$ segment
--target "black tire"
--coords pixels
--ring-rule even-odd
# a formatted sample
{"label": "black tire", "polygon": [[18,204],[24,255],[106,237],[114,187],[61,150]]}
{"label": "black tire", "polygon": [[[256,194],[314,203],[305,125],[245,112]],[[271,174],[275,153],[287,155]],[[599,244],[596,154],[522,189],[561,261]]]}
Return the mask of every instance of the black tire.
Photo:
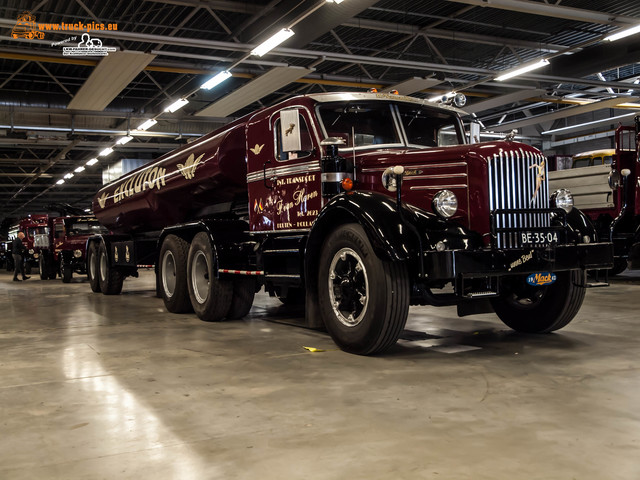
{"label": "black tire", "polygon": [[70,265],[66,264],[66,263],[62,254],[60,254],[60,265],[59,269],[61,278],[62,278],[63,283],[70,283],[72,279],[73,271]]}
{"label": "black tire", "polygon": [[318,283],[319,305],[322,319],[334,342],[343,350],[354,354],[367,355],[382,352],[395,344],[405,325],[409,310],[410,286],[406,265],[398,262],[383,261],[377,257],[362,227],[356,224],[347,224],[339,227],[329,235],[320,254]]}
{"label": "black tire", "polygon": [[93,241],[88,245],[87,254],[87,275],[92,292],[98,293],[101,291],[100,288],[99,276],[100,278],[99,269],[98,242]]}
{"label": "black tire", "polygon": [[212,248],[207,233],[201,232],[194,237],[189,250],[187,272],[189,296],[194,310],[198,317],[204,321],[219,321],[228,316],[232,304],[233,284],[232,280],[221,280],[215,277],[214,264],[215,260]]}
{"label": "black tire", "polygon": [[176,235],[168,235],[164,240],[160,251],[159,262],[159,274],[160,292],[167,310],[172,313],[183,313],[192,311],[187,284],[187,261],[189,249],[189,243]]}
{"label": "black tire", "polygon": [[256,283],[254,278],[236,278],[233,282],[233,289],[231,305],[226,316],[229,319],[239,319],[245,317],[251,309],[255,297]]}
{"label": "black tire", "polygon": [[99,265],[98,272],[98,276],[100,287],[100,291],[105,295],[117,295],[121,292],[124,280],[124,276],[120,270],[110,265],[108,253],[105,243],[101,243],[98,250]]}
{"label": "black tire", "polygon": [[582,272],[578,270],[557,273],[557,279],[553,284],[540,287],[529,286],[526,282],[526,276],[510,277],[504,277],[501,285],[503,293],[501,297],[492,299],[492,305],[499,318],[508,326],[516,331],[530,333],[548,333],[564,327],[573,319],[579,310],[584,300],[586,288],[580,285],[582,281]]}
{"label": "black tire", "polygon": [[39,257],[39,275],[41,280],[48,280],[49,278],[49,273],[50,267],[49,262],[48,262],[44,253],[41,253]]}
{"label": "black tire", "polygon": [[623,259],[617,258],[618,259],[614,259],[614,264],[613,268],[608,271],[609,275],[614,276],[619,274],[623,272],[627,269],[628,265],[627,259]]}

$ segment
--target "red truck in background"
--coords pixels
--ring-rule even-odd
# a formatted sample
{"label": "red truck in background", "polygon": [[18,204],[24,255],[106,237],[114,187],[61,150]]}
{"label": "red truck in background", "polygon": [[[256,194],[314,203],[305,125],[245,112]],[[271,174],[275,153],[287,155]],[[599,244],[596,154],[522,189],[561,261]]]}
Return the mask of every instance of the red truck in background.
{"label": "red truck in background", "polygon": [[26,249],[25,255],[23,259],[26,274],[30,274],[33,268],[39,265],[39,252],[36,251],[34,244],[36,235],[47,233],[48,221],[48,215],[44,214],[29,215],[10,227],[9,232],[9,237],[12,241],[17,235],[18,231],[24,232],[25,236],[22,241]]}
{"label": "red truck in background", "polygon": [[[639,151],[640,115],[635,120],[635,126],[619,126],[615,133],[615,151],[600,156],[599,161],[584,163],[589,166],[578,166],[581,162],[574,162],[574,168],[549,172],[551,189],[567,188],[571,190],[576,207],[580,208],[591,220],[595,226],[599,240],[610,241],[614,244],[614,265],[610,272],[615,275],[629,268],[636,269],[640,268],[640,163]],[[579,159],[595,156],[593,151],[586,154],[578,154],[573,157]]]}
{"label": "red truck in background", "polygon": [[609,242],[598,243],[592,221],[572,205],[570,193],[549,191],[545,157],[535,148],[509,140],[468,145],[460,110],[410,97],[377,93],[331,93],[295,97],[239,119],[103,187],[94,197],[93,213],[113,234],[89,237],[87,250],[88,276],[92,291],[118,295],[126,276],[137,276],[137,264],[155,264],[157,290],[169,312],[194,312],[204,321],[240,318],[248,313],[259,287],[287,302],[304,299],[306,326],[327,329],[339,348],[357,354],[375,354],[394,345],[405,325],[410,305],[456,305],[460,316],[494,311],[505,324],[518,331],[545,333],[564,327],[577,315],[588,287],[585,270],[612,268],[614,250]]}
{"label": "red truck in background", "polygon": [[70,283],[74,272],[82,275],[86,274],[86,246],[87,240],[90,236],[109,232],[91,215],[73,215],[58,217],[48,217],[47,231],[35,236],[35,248],[38,254],[40,279],[44,280],[55,279],[58,274],[64,283]]}

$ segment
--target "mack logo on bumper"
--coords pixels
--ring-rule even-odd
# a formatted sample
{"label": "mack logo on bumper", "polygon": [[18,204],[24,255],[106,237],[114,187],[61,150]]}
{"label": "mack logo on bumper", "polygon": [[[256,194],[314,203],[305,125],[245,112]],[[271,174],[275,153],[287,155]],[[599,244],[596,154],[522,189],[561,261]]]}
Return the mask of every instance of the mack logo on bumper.
{"label": "mack logo on bumper", "polygon": [[556,281],[557,277],[554,273],[546,272],[541,273],[535,273],[528,276],[526,281],[529,285],[534,286],[541,286],[553,284]]}

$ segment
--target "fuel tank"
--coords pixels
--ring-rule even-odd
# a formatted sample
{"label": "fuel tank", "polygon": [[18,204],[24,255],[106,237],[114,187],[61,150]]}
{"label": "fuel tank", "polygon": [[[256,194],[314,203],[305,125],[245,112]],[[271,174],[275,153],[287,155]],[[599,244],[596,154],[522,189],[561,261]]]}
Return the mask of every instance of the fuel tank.
{"label": "fuel tank", "polygon": [[234,203],[247,202],[246,177],[247,173],[244,123],[236,123],[214,132],[163,156],[153,163],[139,168],[102,188],[93,199],[93,212],[103,226],[116,233],[139,233],[159,230],[167,226],[185,222],[230,209]]}

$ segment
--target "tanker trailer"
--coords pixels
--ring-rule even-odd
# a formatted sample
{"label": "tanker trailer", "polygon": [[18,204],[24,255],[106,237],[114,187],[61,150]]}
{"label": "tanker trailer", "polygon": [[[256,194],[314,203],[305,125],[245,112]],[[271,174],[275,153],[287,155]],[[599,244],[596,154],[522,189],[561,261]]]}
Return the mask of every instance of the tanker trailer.
{"label": "tanker trailer", "polygon": [[138,264],[156,264],[156,288],[169,312],[193,311],[205,322],[243,317],[250,310],[256,290],[262,286],[285,303],[304,301],[306,326],[326,329],[340,349],[360,355],[381,352],[395,344],[405,325],[410,305],[457,305],[458,316],[494,312],[511,329],[534,333],[547,333],[565,327],[578,313],[588,287],[605,285],[587,282],[586,270],[608,269],[613,265],[612,243],[598,241],[592,222],[573,205],[569,190],[550,191],[545,158],[536,148],[509,139],[468,145],[460,110],[419,99],[379,93],[332,93],[295,97],[246,116],[102,188],[93,200],[94,215],[114,234],[90,237],[87,250],[88,274],[92,290],[108,294],[120,293],[124,276],[136,276]]}

